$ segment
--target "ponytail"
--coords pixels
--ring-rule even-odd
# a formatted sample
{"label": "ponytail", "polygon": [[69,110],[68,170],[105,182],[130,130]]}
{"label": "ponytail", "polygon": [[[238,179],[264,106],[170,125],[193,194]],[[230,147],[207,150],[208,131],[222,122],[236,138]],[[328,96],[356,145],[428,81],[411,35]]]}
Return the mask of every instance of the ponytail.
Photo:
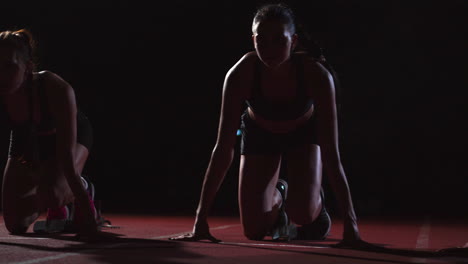
{"label": "ponytail", "polygon": [[335,101],[338,113],[340,112],[341,108],[340,100],[341,92],[341,86],[336,72],[334,69],[326,59],[323,50],[318,44],[315,40],[313,40],[309,33],[305,29],[303,25],[297,23],[297,32],[299,39],[298,45],[296,47],[296,51],[304,51],[312,57],[328,70],[332,76],[334,84],[335,90]]}

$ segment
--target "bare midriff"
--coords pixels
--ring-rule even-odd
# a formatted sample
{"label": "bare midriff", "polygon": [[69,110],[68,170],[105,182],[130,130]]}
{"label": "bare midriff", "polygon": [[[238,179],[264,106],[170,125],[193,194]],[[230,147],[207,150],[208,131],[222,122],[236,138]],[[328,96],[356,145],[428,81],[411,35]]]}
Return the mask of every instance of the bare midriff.
{"label": "bare midriff", "polygon": [[291,120],[269,120],[264,118],[259,115],[255,114],[255,112],[248,106],[248,113],[250,118],[260,127],[273,133],[287,133],[294,130],[307,122],[311,117],[314,111],[314,106],[312,105],[306,113],[299,117],[295,119]]}

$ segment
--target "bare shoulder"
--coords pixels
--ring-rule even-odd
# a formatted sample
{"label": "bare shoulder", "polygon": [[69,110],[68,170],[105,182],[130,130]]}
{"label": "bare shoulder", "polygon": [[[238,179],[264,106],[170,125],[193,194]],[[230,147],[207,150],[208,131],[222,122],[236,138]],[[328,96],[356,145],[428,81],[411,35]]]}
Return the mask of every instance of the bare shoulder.
{"label": "bare shoulder", "polygon": [[44,81],[48,84],[52,84],[52,83],[64,85],[68,85],[68,83],[61,77],[57,74],[53,72],[47,70],[43,70],[36,73],[36,74],[38,77],[40,79]]}
{"label": "bare shoulder", "polygon": [[331,74],[321,62],[308,54],[309,53],[303,52],[298,52],[294,54],[297,57],[303,62],[304,68],[307,73],[316,78],[319,77],[319,78],[332,79],[332,75]]}
{"label": "bare shoulder", "polygon": [[44,70],[45,71],[40,71],[36,73],[37,79],[39,79],[43,82],[44,82],[45,89],[49,92],[56,93],[68,93],[73,91],[71,85],[56,73],[50,71]]}
{"label": "bare shoulder", "polygon": [[75,94],[73,89],[70,84],[57,74],[50,71],[44,71],[36,72],[35,75],[36,80],[42,82],[42,89],[44,89],[46,96],[51,103],[50,105],[52,112],[61,112],[55,106],[59,106],[70,103],[75,105]]}
{"label": "bare shoulder", "polygon": [[245,54],[230,68],[228,72],[228,76],[235,75],[245,76],[249,74],[253,68],[254,62],[259,59],[258,58],[257,53],[253,51]]}
{"label": "bare shoulder", "polygon": [[311,56],[306,53],[294,53],[302,62],[304,69],[305,82],[308,88],[307,91],[309,95],[315,97],[319,94],[328,94],[334,90],[334,84],[333,77],[330,71],[318,60]]}
{"label": "bare shoulder", "polygon": [[253,82],[254,64],[258,59],[256,52],[248,52],[241,57],[229,70],[226,75],[225,80],[224,87],[225,91],[230,90],[229,94],[238,94],[242,98],[248,98],[251,90],[251,86]]}

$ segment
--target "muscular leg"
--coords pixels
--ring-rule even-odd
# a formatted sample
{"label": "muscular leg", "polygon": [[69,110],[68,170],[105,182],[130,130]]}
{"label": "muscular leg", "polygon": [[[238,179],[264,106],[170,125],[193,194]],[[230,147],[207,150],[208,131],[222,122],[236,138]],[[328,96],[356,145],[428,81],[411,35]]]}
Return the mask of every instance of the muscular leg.
{"label": "muscular leg", "polygon": [[[2,196],[2,203],[3,215],[6,227],[9,232],[14,234],[25,233],[30,225],[38,218],[44,207],[59,207],[73,201],[73,195],[64,176],[55,174],[55,160],[46,161],[37,172],[22,164],[15,159],[8,159],[4,172]],[[77,143],[75,151],[75,164],[77,171],[81,174],[89,153],[86,147]],[[55,175],[41,180],[39,175]]]}
{"label": "muscular leg", "polygon": [[244,230],[244,235],[248,238],[254,240],[261,240],[274,224],[278,214],[278,209],[281,204],[281,196],[276,188],[279,173],[281,157],[280,155],[241,155],[239,185],[239,202],[241,222]]}
{"label": "muscular leg", "polygon": [[40,212],[37,193],[38,179],[32,169],[22,164],[16,158],[9,158],[7,161],[4,172],[2,194],[2,207],[5,226],[10,233],[15,234],[25,233],[30,225],[39,217]]}
{"label": "muscular leg", "polygon": [[320,196],[320,192],[322,180],[322,167],[320,149],[319,145],[308,145],[302,146],[290,151],[286,155],[287,163],[288,181],[289,191],[286,211],[293,222],[300,225],[311,223],[316,219],[319,214],[322,207],[322,201]]}
{"label": "muscular leg", "polygon": [[86,162],[89,155],[89,150],[83,145],[78,143],[76,144],[75,153],[75,165],[78,172],[81,175],[82,172]]}
{"label": "muscular leg", "polygon": [[[73,202],[74,196],[69,186],[65,175],[61,174],[57,174],[55,168],[56,168],[55,159],[45,161],[40,171],[41,179],[39,189],[39,193],[43,207],[50,208],[57,208]],[[77,142],[74,153],[75,167],[78,174],[81,175],[89,153],[88,149],[84,146],[78,143]]]}

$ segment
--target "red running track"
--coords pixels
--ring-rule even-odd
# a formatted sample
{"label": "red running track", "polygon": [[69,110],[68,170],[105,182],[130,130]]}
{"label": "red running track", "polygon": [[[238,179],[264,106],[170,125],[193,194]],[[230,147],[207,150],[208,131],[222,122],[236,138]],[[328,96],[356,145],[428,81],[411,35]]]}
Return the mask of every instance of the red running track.
{"label": "red running track", "polygon": [[[183,242],[169,241],[168,237],[189,232],[193,222],[193,216],[158,216],[105,214],[106,218],[120,229],[104,229],[110,238],[100,243],[85,243],[76,241],[72,235],[59,235],[51,237],[39,236],[30,232],[22,236],[9,235],[5,228],[4,223],[0,221],[0,263],[16,263],[20,264],[41,263],[171,263],[175,264],[188,263],[213,263],[272,264],[276,263],[287,264],[316,263],[320,264],[351,263],[386,263],[468,263],[468,253],[460,248],[468,243],[468,219],[453,219],[445,220],[426,218],[406,220],[396,218],[392,219],[364,218],[360,220],[361,233],[364,240],[381,247],[375,250],[362,250],[340,249],[331,247],[341,239],[342,226],[340,221],[334,220],[330,237],[324,241],[292,241],[288,242],[250,241],[243,237],[238,217],[213,217],[209,219],[213,235],[223,241],[218,244],[207,242]],[[439,251],[447,248],[456,248],[448,251]]]}

